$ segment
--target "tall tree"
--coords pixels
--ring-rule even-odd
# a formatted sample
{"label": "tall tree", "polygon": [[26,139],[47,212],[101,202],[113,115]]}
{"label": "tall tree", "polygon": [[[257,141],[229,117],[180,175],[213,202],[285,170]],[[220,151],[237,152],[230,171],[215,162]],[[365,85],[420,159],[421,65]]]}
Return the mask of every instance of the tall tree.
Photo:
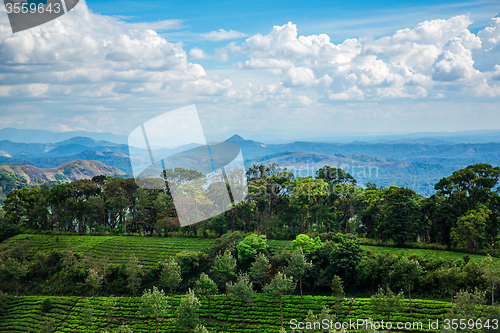
{"label": "tall tree", "polygon": [[96,269],[90,267],[89,272],[87,277],[85,280],[86,283],[92,287],[92,298],[94,298],[95,291],[97,288],[97,290],[101,288],[103,279],[103,275]]}
{"label": "tall tree", "polygon": [[336,312],[337,318],[339,313],[340,307],[345,296],[343,282],[340,276],[336,275],[333,276],[331,287],[332,291],[332,295],[335,297],[336,305]]}
{"label": "tall tree", "polygon": [[142,273],[142,266],[137,258],[133,252],[127,264],[126,269],[128,276],[128,286],[132,289],[134,297],[135,297],[135,292],[137,287],[138,288],[140,284]]}
{"label": "tall tree", "polygon": [[410,260],[406,257],[401,257],[396,263],[391,273],[391,277],[396,280],[402,282],[407,285],[409,298],[410,308],[410,314],[412,312],[411,289],[414,281],[419,279],[423,271],[421,266],[417,260]]}
{"label": "tall tree", "polygon": [[255,284],[262,286],[266,286],[265,285],[270,273],[271,265],[266,255],[261,253],[255,257],[255,261],[251,265],[249,272],[250,276]]}
{"label": "tall tree", "polygon": [[19,284],[20,279],[24,277],[27,274],[28,270],[27,266],[21,263],[17,260],[11,257],[9,257],[5,262],[4,266],[7,273],[15,282],[16,292],[16,297],[18,296]]}
{"label": "tall tree", "polygon": [[240,273],[238,276],[237,282],[233,284],[232,282],[228,282],[228,291],[237,301],[241,302],[242,306],[243,322],[243,329],[246,329],[245,322],[245,312],[244,310],[245,304],[252,302],[255,291],[254,291],[248,274],[244,273]]}
{"label": "tall tree", "polygon": [[372,296],[370,300],[372,312],[378,314],[387,315],[388,321],[390,321],[390,315],[393,313],[397,313],[402,311],[403,307],[402,301],[403,293],[401,292],[397,294],[393,293],[391,289],[388,286],[387,289],[381,288]]}
{"label": "tall tree", "polygon": [[211,270],[224,284],[225,292],[226,297],[228,293],[227,284],[228,280],[236,276],[235,272],[236,270],[236,259],[232,255],[230,250],[225,250],[224,254],[222,255],[219,253],[215,259],[214,264]]}
{"label": "tall tree", "polygon": [[173,310],[173,295],[174,289],[178,287],[182,280],[181,273],[181,269],[178,263],[173,257],[169,257],[165,262],[161,274],[160,281],[170,289],[171,293],[171,306]]}
{"label": "tall tree", "polygon": [[476,208],[478,209],[469,210],[460,217],[459,217],[455,228],[452,228],[450,235],[452,240],[460,247],[466,246],[467,250],[471,251],[475,249],[479,251],[481,242],[486,239],[486,229],[487,221],[492,212],[483,205]]}
{"label": "tall tree", "polygon": [[195,328],[199,323],[199,319],[198,312],[201,304],[191,289],[190,288],[186,296],[182,298],[179,306],[177,310],[177,316],[176,321],[177,325],[187,328],[189,333],[191,328]]}
{"label": "tall tree", "polygon": [[452,266],[454,267],[443,267],[438,270],[437,275],[442,284],[446,289],[450,290],[451,296],[451,302],[453,305],[454,299],[454,292],[458,286],[463,282],[466,276],[466,273],[462,271],[461,267]]}
{"label": "tall tree", "polygon": [[495,286],[499,283],[500,279],[500,265],[498,261],[494,262],[491,256],[489,255],[483,259],[481,263],[481,276],[487,283],[491,285],[491,305],[494,306],[494,298]]}
{"label": "tall tree", "polygon": [[202,273],[199,278],[195,283],[194,291],[197,297],[205,297],[208,301],[209,319],[211,319],[211,300],[213,295],[217,294],[217,286],[213,280],[206,274]]}
{"label": "tall tree", "polygon": [[296,287],[296,283],[292,277],[288,277],[280,272],[277,273],[277,274],[271,281],[268,285],[264,287],[264,292],[270,296],[273,297],[279,298],[280,309],[281,321],[281,326],[283,329],[283,320],[282,297],[284,295],[291,294]]}
{"label": "tall tree", "polygon": [[158,319],[166,317],[168,313],[169,306],[167,298],[166,298],[163,290],[158,290],[158,288],[154,286],[153,289],[144,290],[143,295],[141,299],[141,311],[144,315],[155,318],[155,332],[158,332]]}
{"label": "tall tree", "polygon": [[294,207],[303,215],[302,232],[307,232],[307,219],[308,213],[311,207],[317,204],[317,202],[326,197],[328,193],[328,184],[321,179],[314,179],[310,177],[298,177],[292,184],[293,189],[289,196],[290,196],[290,204]]}
{"label": "tall tree", "polygon": [[288,261],[288,265],[285,269],[285,272],[291,276],[299,280],[299,286],[300,290],[301,298],[303,298],[302,285],[302,279],[312,267],[312,262],[306,260],[301,248],[298,248],[293,251],[291,256]]}

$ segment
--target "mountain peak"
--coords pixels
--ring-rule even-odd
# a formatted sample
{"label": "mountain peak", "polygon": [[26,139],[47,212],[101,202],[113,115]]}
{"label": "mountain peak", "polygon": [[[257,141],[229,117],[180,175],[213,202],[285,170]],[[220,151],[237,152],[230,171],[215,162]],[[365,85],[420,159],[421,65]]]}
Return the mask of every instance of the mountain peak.
{"label": "mountain peak", "polygon": [[246,140],[244,139],[240,136],[235,134],[231,137],[228,139],[224,141],[227,142],[234,142],[232,143],[239,142],[243,142]]}

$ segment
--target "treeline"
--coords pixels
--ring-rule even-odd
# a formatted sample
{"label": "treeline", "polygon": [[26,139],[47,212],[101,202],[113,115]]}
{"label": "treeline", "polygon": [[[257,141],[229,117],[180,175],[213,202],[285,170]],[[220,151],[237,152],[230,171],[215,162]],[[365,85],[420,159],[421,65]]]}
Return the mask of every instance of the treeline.
{"label": "treeline", "polygon": [[[296,177],[285,169],[281,169],[276,165],[259,165],[251,167],[247,172],[248,194],[245,201],[222,214],[203,222],[184,228],[180,228],[171,194],[168,190],[150,190],[138,187],[134,179],[113,178],[101,176],[52,187],[13,189],[4,201],[0,222],[2,239],[25,230],[48,232],[64,232],[85,234],[120,233],[146,233],[165,236],[217,237],[229,231],[257,232],[271,239],[292,239],[302,233],[313,235],[330,232],[355,235],[383,242],[392,242],[396,244],[424,243],[475,251],[482,250],[492,253],[499,252],[500,200],[498,189],[500,168],[485,164],[476,164],[456,171],[451,175],[440,180],[435,186],[436,194],[425,198],[409,188],[392,186],[385,189],[371,183],[359,187],[354,177],[341,169],[325,166],[316,172],[316,177]],[[176,182],[190,181],[193,176],[183,168],[167,171]]]}

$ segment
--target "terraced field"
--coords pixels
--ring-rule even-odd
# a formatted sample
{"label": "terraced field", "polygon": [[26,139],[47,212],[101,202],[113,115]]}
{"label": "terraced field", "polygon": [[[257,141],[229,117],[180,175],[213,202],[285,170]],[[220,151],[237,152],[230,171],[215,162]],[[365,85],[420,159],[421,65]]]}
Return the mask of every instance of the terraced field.
{"label": "terraced field", "polygon": [[[47,297],[22,297],[11,298],[7,308],[0,318],[0,332],[38,332],[46,316],[56,319],[56,333],[69,332],[74,333],[86,331],[82,321],[84,298],[72,297],[51,297],[53,308],[45,315],[41,310],[41,303]],[[254,302],[246,306],[245,317],[247,325],[243,331],[241,305],[230,297],[218,295],[212,303],[213,320],[208,321],[208,303],[203,300],[200,315],[203,323],[210,332],[231,332],[274,333],[278,331],[280,323],[279,303],[277,299],[270,298],[262,294],[257,294],[254,298]],[[102,303],[106,300],[105,296],[89,300],[93,311],[93,320],[89,331],[93,333],[101,332],[104,328],[111,329],[126,323],[134,332],[151,332],[154,328],[154,321],[139,314],[140,304],[140,298],[115,298],[116,303],[112,317],[107,315]],[[334,301],[333,297],[315,296],[304,296],[304,300],[297,296],[283,296],[284,324],[289,327],[290,319],[305,320],[310,309],[315,314],[320,314],[323,307],[334,308]],[[450,304],[445,302],[422,300],[413,300],[414,313],[409,314],[408,301],[402,313],[392,314],[391,319],[395,326],[397,321],[404,322],[420,322],[427,323],[429,319],[442,319],[444,314],[449,310]],[[340,321],[345,321],[372,318],[375,322],[388,319],[371,313],[370,299],[349,299],[342,307],[339,314]],[[159,322],[159,332],[185,332],[174,325],[172,320],[174,316],[171,310],[168,317]],[[428,330],[424,324],[423,329],[406,329],[405,332],[439,332],[435,330]],[[178,306],[181,296],[175,296],[174,303],[174,309]]]}
{"label": "terraced field", "polygon": [[111,263],[122,264],[128,261],[132,252],[136,255],[143,266],[148,267],[155,266],[158,262],[163,260],[168,256],[174,255],[182,251],[201,251],[207,248],[213,241],[213,239],[183,238],[170,238],[150,237],[128,236],[83,236],[61,235],[57,236],[49,235],[31,235],[23,234],[11,238],[4,242],[4,246],[8,247],[14,243],[25,240],[29,240],[31,246],[30,257],[39,251],[48,251],[55,249],[62,251],[66,250],[68,243],[71,250],[76,253],[88,253],[109,258]]}

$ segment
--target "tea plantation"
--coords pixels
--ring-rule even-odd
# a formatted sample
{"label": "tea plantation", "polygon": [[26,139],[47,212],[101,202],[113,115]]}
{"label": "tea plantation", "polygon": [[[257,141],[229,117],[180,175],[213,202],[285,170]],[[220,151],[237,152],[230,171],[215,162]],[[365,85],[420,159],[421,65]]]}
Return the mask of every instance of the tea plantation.
{"label": "tea plantation", "polygon": [[[55,332],[59,333],[66,332],[70,333],[85,332],[85,327],[82,320],[84,297],[50,297],[53,307],[46,313],[42,312],[42,303],[47,297],[27,296],[29,297],[9,297],[8,304],[0,320],[0,332],[39,332],[46,317],[55,318]],[[229,296],[219,295],[211,302],[212,312],[212,320],[208,320],[208,302],[201,300],[200,318],[204,326],[211,332],[250,332],[255,333],[278,332],[280,327],[279,301],[262,294],[255,294],[253,303],[248,304],[245,308],[246,329],[243,331],[241,303],[235,301]],[[110,316],[103,304],[107,297],[89,298],[93,314],[92,323],[88,332],[100,332],[105,329],[110,330],[124,324],[128,325],[134,332],[154,332],[154,320],[141,315],[139,309],[141,303],[140,298],[114,298],[115,305]],[[409,313],[408,303],[405,299],[403,312],[392,314],[391,319],[395,328],[396,322],[423,322],[423,329],[406,329],[407,332],[439,332],[439,330],[426,329],[428,320],[443,319],[444,314],[450,309],[450,304],[446,302],[423,300],[413,300],[413,314]],[[302,299],[298,296],[283,296],[284,326],[290,331],[290,319],[304,321],[308,315],[308,311],[312,310],[315,315],[319,315],[324,307],[335,309],[335,301],[333,297],[317,296],[306,296]],[[371,313],[370,299],[347,299],[339,311],[339,321],[345,321],[371,318],[375,321],[387,320],[387,317]],[[174,324],[174,314],[170,310],[168,317],[159,321],[158,332],[185,332]],[[179,305],[180,296],[174,296],[174,309]]]}

